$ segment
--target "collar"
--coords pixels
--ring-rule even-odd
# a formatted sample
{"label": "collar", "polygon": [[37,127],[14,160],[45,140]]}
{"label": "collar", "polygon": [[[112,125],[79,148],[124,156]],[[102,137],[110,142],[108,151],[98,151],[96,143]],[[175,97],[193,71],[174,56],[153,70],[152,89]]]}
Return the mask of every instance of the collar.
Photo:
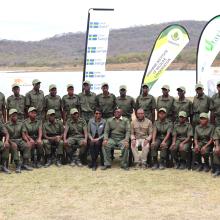
{"label": "collar", "polygon": [[[124,119],[123,118],[122,115],[119,119],[120,120]],[[115,117],[114,115],[113,119],[117,120],[119,120],[115,118]]]}

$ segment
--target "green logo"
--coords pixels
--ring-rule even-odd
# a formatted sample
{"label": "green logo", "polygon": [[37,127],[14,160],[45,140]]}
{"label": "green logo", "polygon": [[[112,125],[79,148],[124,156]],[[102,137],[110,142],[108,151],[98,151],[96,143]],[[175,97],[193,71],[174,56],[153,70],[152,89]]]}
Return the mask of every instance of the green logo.
{"label": "green logo", "polygon": [[172,40],[174,41],[178,41],[180,37],[179,38],[179,33],[177,31],[175,32],[171,35]]}

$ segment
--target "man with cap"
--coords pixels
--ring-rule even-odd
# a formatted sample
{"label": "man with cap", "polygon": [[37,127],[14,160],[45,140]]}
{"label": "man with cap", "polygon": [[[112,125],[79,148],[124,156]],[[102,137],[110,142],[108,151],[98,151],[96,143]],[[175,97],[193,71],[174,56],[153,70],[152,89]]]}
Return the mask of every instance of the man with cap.
{"label": "man with cap", "polygon": [[45,160],[46,162],[45,167],[51,166],[53,158],[57,157],[56,158],[56,164],[59,168],[61,165],[61,161],[63,154],[63,135],[64,129],[63,124],[61,121],[61,120],[55,118],[55,110],[53,109],[49,109],[47,112],[47,120],[44,122],[43,127],[43,135],[44,139],[43,140],[43,144],[45,152]]}
{"label": "man with cap", "polygon": [[103,151],[104,161],[104,165],[101,170],[107,170],[105,169],[111,168],[111,150],[115,148],[115,147],[119,147],[121,150],[121,168],[125,170],[128,170],[129,150],[130,127],[130,123],[128,119],[123,117],[122,116],[122,110],[118,108],[114,112],[114,117],[112,117],[107,120],[104,132]]}
{"label": "man with cap", "polygon": [[30,107],[28,110],[28,117],[23,123],[22,130],[22,134],[23,138],[28,146],[31,148],[31,159],[33,167],[37,168],[41,168],[42,166],[42,159],[44,152],[43,152],[42,133],[42,121],[38,119],[37,118],[37,111],[35,107]]}
{"label": "man with cap", "polygon": [[217,93],[212,96],[211,101],[211,108],[210,106],[211,114],[211,123],[217,125],[215,126],[220,126],[220,81],[218,81],[217,84]]}
{"label": "man with cap", "polygon": [[171,154],[174,161],[174,168],[178,169],[185,169],[187,164],[189,163],[189,158],[191,150],[193,131],[191,124],[187,121],[187,113],[184,111],[180,111],[178,114],[179,118],[179,122],[175,123],[174,128],[172,133],[173,137],[172,142],[170,149]]}
{"label": "man with cap", "polygon": [[178,116],[180,111],[182,111],[186,112],[188,120],[189,118],[191,123],[191,121],[193,112],[192,109],[192,102],[185,97],[186,90],[185,87],[181,86],[177,88],[178,93],[178,97],[180,98],[174,100],[174,107],[175,121],[178,122],[179,120]]}
{"label": "man with cap", "polygon": [[149,89],[148,84],[144,83],[143,85],[142,83],[142,94],[137,97],[136,102],[136,110],[140,108],[142,108],[143,109],[145,113],[145,117],[152,121],[153,124],[155,120],[155,119],[156,99],[151,95],[149,93]]}
{"label": "man with cap", "polygon": [[167,119],[173,122],[175,118],[174,117],[174,97],[173,97],[169,95],[170,89],[169,85],[165,85],[161,87],[162,91],[162,95],[158,97],[157,102],[157,111],[161,108],[165,108],[166,110]]}
{"label": "man with cap", "polygon": [[115,95],[109,92],[109,87],[108,83],[103,82],[101,87],[102,89],[102,93],[96,96],[96,104],[98,108],[102,110],[103,116],[103,118],[107,120],[109,118],[113,117],[114,111],[116,108],[116,99]]}
{"label": "man with cap", "polygon": [[119,87],[120,97],[119,95],[116,99],[116,103],[117,107],[119,107],[122,111],[122,116],[128,118],[130,121],[132,116],[133,111],[135,108],[135,101],[133,97],[126,95],[127,89],[128,88],[124,85],[122,85]]}
{"label": "man with cap", "polygon": [[4,122],[2,123],[6,122],[6,107],[5,109],[6,104],[5,100],[5,96],[1,91],[0,94],[0,122]]}
{"label": "man with cap", "polygon": [[[79,113],[77,109],[75,108],[74,108],[70,110],[71,118],[66,123],[64,131],[64,148],[66,152],[67,156],[71,161],[71,166],[75,166],[76,165],[80,167],[82,166],[82,163],[86,164],[86,157],[87,155],[85,153],[87,149],[87,140],[88,138],[87,125],[85,120],[79,117]],[[77,150],[79,147],[79,152],[77,156]]]}
{"label": "man with cap", "polygon": [[51,84],[49,87],[49,94],[45,96],[45,100],[44,105],[45,103],[44,110],[45,108],[45,112],[46,114],[49,109],[54,109],[55,111],[55,117],[60,120],[64,117],[61,116],[63,116],[62,105],[61,101],[61,97],[58,95],[57,94],[57,88],[55,84]]}
{"label": "man with cap", "polygon": [[151,155],[153,163],[153,165],[152,169],[154,170],[158,168],[158,152],[160,149],[160,154],[159,167],[161,170],[166,168],[166,162],[168,154],[168,150],[170,146],[171,142],[171,135],[173,126],[171,121],[167,119],[166,115],[166,111],[168,111],[164,108],[160,108],[158,112],[158,118],[155,122],[153,127],[153,131],[151,149]]}
{"label": "man with cap", "polygon": [[[206,172],[208,172],[210,169],[209,160],[211,150],[212,152],[213,144],[213,140],[214,126],[210,124],[209,123],[208,114],[204,112],[205,113],[200,113],[200,119],[199,126],[198,124],[195,128],[194,139],[193,158],[192,168],[198,170],[196,171],[200,171],[204,170]],[[204,165],[203,167],[202,161],[202,157],[204,160]]]}
{"label": "man with cap", "polygon": [[26,94],[25,99],[25,103],[27,115],[28,117],[28,109],[31,107],[35,107],[36,109],[37,114],[37,118],[41,120],[44,119],[44,94],[42,90],[40,90],[40,87],[41,81],[37,79],[35,79],[32,81],[33,89]]}
{"label": "man with cap", "polygon": [[[152,123],[149,119],[145,118],[144,111],[143,109],[138,109],[136,113],[137,118],[132,121],[131,124],[131,147],[134,158],[135,168],[138,168],[140,165],[142,168],[146,168],[147,164],[147,158],[149,151],[150,146],[150,142],[152,138],[152,134],[153,128]],[[140,155],[137,148],[140,146],[142,147],[142,151]]]}
{"label": "man with cap", "polygon": [[26,145],[22,138],[22,122],[18,120],[17,115],[17,110],[15,109],[10,109],[9,112],[9,120],[5,125],[5,127],[9,135],[9,139],[8,141],[11,149],[13,153],[12,156],[14,161],[16,165],[16,172],[20,172],[20,160],[18,155],[18,151],[20,151],[22,156],[23,160],[22,168],[26,170],[30,171],[33,169],[27,164],[29,163],[30,155],[30,150],[31,150],[30,146]]}
{"label": "man with cap", "polygon": [[216,127],[214,133],[213,138],[214,142],[213,157],[213,177],[215,177],[220,176],[220,127]]}
{"label": "man with cap", "polygon": [[80,107],[81,117],[88,123],[91,118],[93,118],[93,115],[96,108],[96,94],[92,92],[91,91],[91,86],[90,82],[86,80],[86,81],[83,82],[83,91],[80,93],[79,94]]}
{"label": "man with cap", "polygon": [[19,84],[15,83],[13,84],[12,85],[12,89],[13,95],[12,95],[7,98],[7,102],[6,106],[7,110],[7,119],[9,119],[9,110],[11,109],[15,109],[17,110],[17,114],[18,120],[19,120],[23,121],[25,117],[25,97],[22,95],[20,95],[20,89]]}
{"label": "man with cap", "polygon": [[211,98],[204,94],[204,88],[202,84],[198,83],[197,85],[196,83],[195,89],[196,93],[197,93],[193,100],[193,118],[192,122],[193,128],[200,123],[200,117],[199,119],[200,113],[209,113],[209,111],[211,107]]}
{"label": "man with cap", "polygon": [[63,115],[63,119],[64,125],[66,122],[70,117],[70,110],[73,108],[75,108],[79,110],[80,108],[79,96],[75,94],[74,93],[74,88],[73,84],[68,84],[67,87],[67,94],[62,97],[62,101]]}

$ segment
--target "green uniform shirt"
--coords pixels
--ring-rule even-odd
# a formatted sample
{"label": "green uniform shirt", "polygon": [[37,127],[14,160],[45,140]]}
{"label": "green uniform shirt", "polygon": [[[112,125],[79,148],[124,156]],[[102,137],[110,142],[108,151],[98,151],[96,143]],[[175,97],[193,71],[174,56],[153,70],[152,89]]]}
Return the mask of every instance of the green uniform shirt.
{"label": "green uniform shirt", "polygon": [[102,94],[97,95],[96,97],[96,101],[97,107],[98,107],[102,110],[103,116],[104,119],[109,118],[113,116],[114,111],[116,107],[116,98],[114,94],[109,93],[107,96],[105,96]]}
{"label": "green uniform shirt", "polygon": [[130,135],[130,124],[129,120],[123,117],[117,120],[115,117],[112,117],[107,120],[104,133],[104,139],[108,139],[110,138],[114,139],[118,141],[125,139],[125,140],[129,141]]}
{"label": "green uniform shirt", "polygon": [[45,134],[46,135],[50,137],[56,136],[59,135],[63,135],[64,129],[63,125],[61,121],[56,119],[54,123],[52,123],[48,120],[44,122],[43,127],[43,134],[45,138]]}
{"label": "green uniform shirt", "polygon": [[87,125],[85,120],[81,118],[80,118],[76,121],[74,121],[71,119],[67,121],[66,126],[67,132],[68,130],[67,136],[70,137],[70,136],[76,138],[83,138],[85,137],[84,130],[87,129]]}
{"label": "green uniform shirt", "polygon": [[96,106],[96,94],[92,92],[91,92],[87,94],[84,92],[83,92],[79,94],[79,99],[81,112],[92,113],[92,115],[95,110]]}
{"label": "green uniform shirt", "polygon": [[61,99],[59,95],[54,96],[54,97],[49,94],[50,95],[46,95],[45,98],[45,107],[44,105],[45,109],[45,113],[46,112],[50,109],[54,109],[55,111],[55,116],[57,119],[61,119],[62,117],[62,111],[61,113],[62,106]]}
{"label": "green uniform shirt", "polygon": [[5,124],[5,128],[7,129],[9,135],[9,139],[21,139],[22,137],[22,127],[23,123],[21,121],[17,121],[15,124],[10,121]]}
{"label": "green uniform shirt", "polygon": [[62,99],[62,106],[63,110],[66,114],[69,119],[70,115],[70,110],[73,108],[75,108],[79,110],[80,106],[79,97],[78,95],[73,94],[73,96],[70,96],[67,94],[63,96]]}
{"label": "green uniform shirt", "polygon": [[175,134],[177,139],[178,140],[183,140],[189,137],[193,137],[193,131],[192,127],[190,123],[186,122],[187,123],[179,124],[181,123],[176,123],[174,126],[173,133],[172,131],[174,137]]}
{"label": "green uniform shirt", "polygon": [[135,108],[135,102],[133,97],[125,95],[127,96],[123,97],[120,96],[116,98],[116,103],[117,107],[118,107],[123,110],[122,115],[122,116],[127,117],[125,118],[131,119],[131,114],[132,116],[133,111]]}
{"label": "green uniform shirt", "polygon": [[171,120],[173,119],[174,103],[174,98],[171,96],[166,97],[160,96],[159,96],[157,100],[157,110],[158,112],[160,108],[165,108],[167,112],[167,117],[170,121]]}
{"label": "green uniform shirt", "polygon": [[220,127],[216,127],[213,135],[213,139],[216,140],[220,140]]}
{"label": "green uniform shirt", "polygon": [[6,103],[5,102],[5,98],[4,94],[0,92],[0,121],[2,121],[3,115],[3,111],[5,107]]}
{"label": "green uniform shirt", "polygon": [[6,132],[5,133],[5,128],[3,124],[0,122],[0,141],[2,141],[3,137],[4,137]]}
{"label": "green uniform shirt", "polygon": [[23,132],[29,133],[28,134],[29,136],[34,139],[38,138],[38,132],[39,128],[42,128],[42,124],[41,120],[37,120],[37,118],[35,121],[31,121],[29,117],[28,119],[27,119],[23,122],[22,131]]}
{"label": "green uniform shirt", "polygon": [[156,107],[156,101],[154,97],[152,95],[148,94],[147,96],[143,96],[143,94],[139,96],[138,96],[136,100],[136,109],[137,111],[140,107],[141,108],[143,109],[145,113],[145,117],[152,121],[153,121],[153,120],[152,116],[153,118],[152,112],[155,111]]}
{"label": "green uniform shirt", "polygon": [[216,119],[216,124],[219,125],[220,125],[220,94],[217,93],[213,95],[211,99],[211,101],[210,110],[213,111],[214,114]]}
{"label": "green uniform shirt", "polygon": [[185,111],[187,115],[187,117],[191,117],[189,116],[193,114],[192,103],[191,101],[185,98],[186,99],[182,100],[176,99],[174,102],[174,110],[176,117],[176,122],[178,119],[178,115],[180,111]]}
{"label": "green uniform shirt", "polygon": [[214,130],[214,126],[210,124],[208,124],[208,125],[204,127],[200,125],[197,125],[195,129],[194,139],[198,139],[196,140],[203,142],[208,142],[213,136]]}
{"label": "green uniform shirt", "polygon": [[155,121],[154,126],[154,132],[156,129],[157,133],[157,138],[164,139],[168,132],[170,133],[172,132],[172,128],[173,128],[172,122],[170,122],[170,121],[166,119],[165,121],[161,121],[159,120]]}
{"label": "green uniform shirt", "polygon": [[12,109],[16,109],[18,112],[18,117],[20,120],[20,118],[24,119],[25,109],[25,97],[23,95],[19,95],[17,98],[15,95],[12,95],[7,98],[7,103],[6,107],[8,110]]}
{"label": "green uniform shirt", "polygon": [[204,112],[207,113],[209,112],[211,105],[211,98],[204,94],[201,97],[195,96],[193,100],[193,113],[195,113],[199,114]]}

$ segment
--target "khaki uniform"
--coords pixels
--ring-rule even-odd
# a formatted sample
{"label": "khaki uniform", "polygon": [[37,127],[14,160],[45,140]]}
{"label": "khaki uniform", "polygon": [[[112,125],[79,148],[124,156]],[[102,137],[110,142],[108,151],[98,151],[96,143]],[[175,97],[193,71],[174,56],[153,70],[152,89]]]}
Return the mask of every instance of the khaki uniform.
{"label": "khaki uniform", "polygon": [[4,94],[0,92],[0,122],[4,122],[3,118],[4,116],[3,111],[5,111],[5,107],[6,103],[5,102],[5,98]]}
{"label": "khaki uniform", "polygon": [[[213,139],[215,142],[216,140],[220,141],[220,127],[216,127],[214,132]],[[216,165],[220,166],[220,156],[215,153],[215,150],[213,153],[213,164]]]}
{"label": "khaki uniform", "polygon": [[211,104],[210,109],[214,114],[215,118],[215,122],[216,126],[220,126],[220,94],[217,93],[213,95],[211,99]]}
{"label": "khaki uniform", "polygon": [[[2,164],[7,161],[8,161],[9,157],[9,154],[10,148],[4,148],[4,146],[3,137],[4,137],[6,132],[4,127],[2,123],[0,123],[0,157],[2,161]],[[15,158],[17,155],[18,154],[15,154]],[[11,150],[13,151],[13,147]],[[13,153],[15,153],[14,151]]]}
{"label": "khaki uniform", "polygon": [[62,118],[62,106],[61,99],[59,95],[54,96],[54,97],[49,94],[45,96],[45,103],[44,101],[45,106],[44,107],[46,113],[49,109],[54,109],[55,111],[55,116],[56,118],[61,120]]}

